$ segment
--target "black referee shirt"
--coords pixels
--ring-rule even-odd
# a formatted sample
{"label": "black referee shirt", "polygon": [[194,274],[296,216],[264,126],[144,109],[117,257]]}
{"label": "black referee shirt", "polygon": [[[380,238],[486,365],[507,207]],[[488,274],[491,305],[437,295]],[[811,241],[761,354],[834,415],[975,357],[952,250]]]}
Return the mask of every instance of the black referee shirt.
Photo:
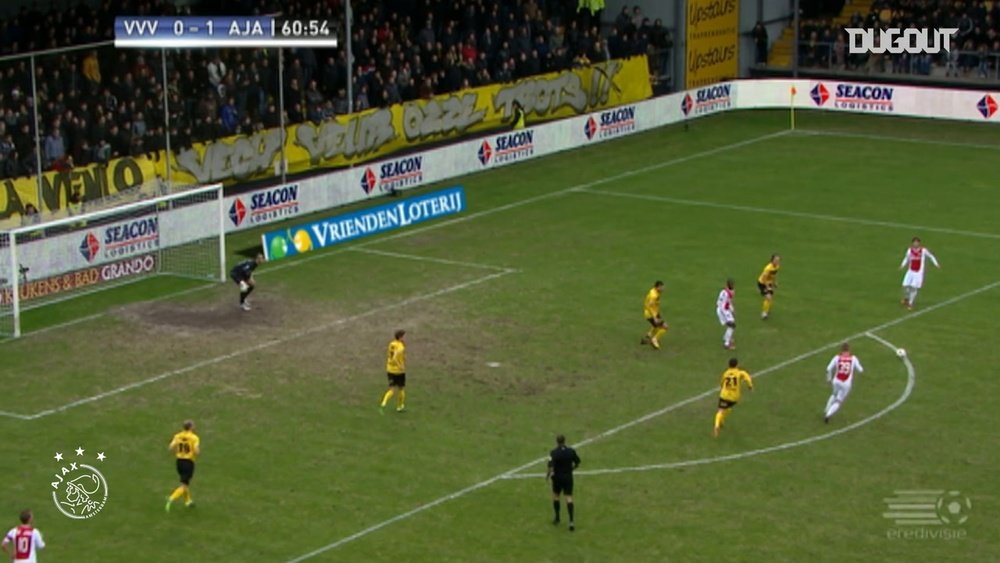
{"label": "black referee shirt", "polygon": [[572,471],[580,465],[581,461],[575,450],[567,446],[563,445],[553,449],[550,453],[549,467],[552,468],[553,475],[563,477],[572,477]]}

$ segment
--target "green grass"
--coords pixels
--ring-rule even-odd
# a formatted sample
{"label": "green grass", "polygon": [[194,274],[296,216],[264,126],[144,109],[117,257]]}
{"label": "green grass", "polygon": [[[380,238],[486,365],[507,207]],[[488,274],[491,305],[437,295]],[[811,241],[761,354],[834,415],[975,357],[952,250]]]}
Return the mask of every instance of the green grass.
{"label": "green grass", "polygon": [[[582,446],[583,470],[637,467],[727,456],[813,438],[870,417],[901,397],[908,372],[891,350],[862,335],[851,341],[866,368],[841,413],[826,427],[820,414],[829,391],[821,372],[839,340],[892,322],[877,334],[908,350],[917,374],[915,390],[899,408],[852,431],[792,448],[720,462],[577,478],[578,532],[552,527],[548,491],[542,478],[500,479],[348,541],[313,558],[327,561],[986,561],[1000,550],[997,485],[993,477],[996,316],[1000,315],[1000,286],[944,303],[998,281],[995,174],[1000,150],[994,127],[820,113],[799,114],[799,128],[852,135],[784,134],[786,114],[746,111],[697,120],[688,131],[668,128],[463,179],[472,218],[386,240],[375,239],[261,268],[253,313],[240,315],[231,283],[162,299],[193,285],[172,279],[144,282],[26,313],[27,330],[53,329],[0,345],[0,411],[45,415],[27,421],[1,416],[0,510],[13,526],[18,509],[32,507],[49,544],[42,561],[287,561],[545,456],[557,431]],[[900,488],[958,490],[974,503],[959,540],[889,539],[884,500]],[[713,389],[730,353],[722,349],[713,301],[727,276],[737,278],[738,356],[751,373],[763,373],[715,441],[710,435],[715,396],[688,400]],[[72,521],[54,509],[50,485],[57,450],[72,460],[79,445],[108,478],[110,495],[104,511],[88,521]],[[204,445],[193,486],[197,508],[163,513],[163,500],[176,481],[166,443],[184,418],[195,418]],[[384,347],[396,327],[408,329],[409,413],[379,415],[376,402],[384,388]],[[899,263],[911,236],[920,235],[944,265],[930,272],[914,315],[899,307]],[[664,313],[671,328],[659,353],[640,345],[642,296],[656,278],[665,280]],[[772,251],[784,257],[773,317],[762,323],[754,279]],[[258,244],[259,231],[229,237],[233,258]],[[157,381],[62,410],[62,405],[161,375]],[[670,411],[610,435],[606,431],[677,403]],[[443,261],[415,260],[366,252],[363,247]],[[96,318],[68,326],[60,323],[103,312]],[[539,462],[520,473],[545,471]]]}

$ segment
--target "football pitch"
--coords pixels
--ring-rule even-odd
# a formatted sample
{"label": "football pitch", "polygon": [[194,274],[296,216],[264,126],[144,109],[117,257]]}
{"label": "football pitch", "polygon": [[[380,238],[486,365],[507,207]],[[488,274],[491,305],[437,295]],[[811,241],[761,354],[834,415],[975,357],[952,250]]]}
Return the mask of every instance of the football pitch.
{"label": "football pitch", "polygon": [[[18,510],[31,507],[48,544],[41,561],[206,562],[277,561],[988,561],[1000,550],[996,459],[997,320],[1000,315],[1000,230],[997,226],[1000,137],[995,126],[812,112],[800,113],[791,132],[786,112],[726,113],[460,179],[470,208],[456,217],[261,266],[249,314],[237,309],[235,286],[158,278],[25,313],[26,338],[0,343],[2,514],[13,527]],[[107,481],[108,501],[94,518],[72,521],[55,508],[51,484],[61,466],[53,455],[98,467]],[[553,525],[544,461],[557,433],[564,433],[583,459],[576,482],[577,531]],[[177,479],[166,444],[187,418],[195,419],[203,445],[192,487],[196,508],[162,508]],[[848,400],[828,425],[821,414],[830,391],[823,368],[846,339],[865,366]],[[407,412],[379,414],[378,401],[385,387],[385,347],[397,327],[407,329]],[[716,440],[711,435],[719,376],[734,353],[756,379]],[[941,260],[942,270],[931,268],[913,311],[900,307],[900,260],[915,235]],[[670,328],[658,352],[643,345],[642,297],[656,279],[665,281],[662,309]],[[723,350],[714,301],[728,276],[736,279],[736,350]],[[755,277],[773,252],[783,257],[772,317],[762,322]],[[926,522],[907,525],[890,502],[924,490]],[[229,236],[230,264],[257,251],[260,231]]]}

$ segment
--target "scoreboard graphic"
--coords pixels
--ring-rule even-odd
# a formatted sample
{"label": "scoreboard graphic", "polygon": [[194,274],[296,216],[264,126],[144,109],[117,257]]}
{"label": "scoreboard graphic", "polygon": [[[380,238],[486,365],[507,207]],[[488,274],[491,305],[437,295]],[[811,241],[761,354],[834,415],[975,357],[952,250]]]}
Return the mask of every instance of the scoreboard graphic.
{"label": "scoreboard graphic", "polygon": [[127,16],[115,18],[115,48],[160,48],[269,47],[334,47],[338,46],[336,23],[328,20],[287,18],[264,16],[251,17],[231,16],[199,17],[158,17]]}

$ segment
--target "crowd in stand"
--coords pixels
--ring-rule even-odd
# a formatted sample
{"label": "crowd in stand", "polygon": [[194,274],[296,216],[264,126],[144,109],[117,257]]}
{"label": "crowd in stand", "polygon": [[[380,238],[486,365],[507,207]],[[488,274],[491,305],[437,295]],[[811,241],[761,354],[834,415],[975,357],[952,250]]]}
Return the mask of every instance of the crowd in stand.
{"label": "crowd in stand", "polygon": [[919,28],[926,29],[955,28],[959,31],[951,38],[951,54],[943,53],[936,55],[883,54],[863,55],[848,53],[848,35],[840,28],[835,28],[829,21],[815,20],[804,22],[800,27],[799,61],[801,65],[873,72],[907,73],[929,75],[935,66],[943,68],[946,76],[957,76],[987,78],[996,76],[1000,52],[1000,1],[968,0],[875,0],[867,14],[855,12],[844,27],[875,29],[898,28]]}
{"label": "crowd in stand", "polygon": [[[333,116],[464,89],[636,54],[669,46],[670,38],[661,22],[646,19],[638,6],[627,10],[603,33],[599,14],[577,10],[577,0],[353,0],[353,72],[349,72],[345,49],[286,49],[283,61],[285,123],[317,122]],[[105,46],[38,55],[34,61],[38,96],[32,99],[31,64],[28,58],[0,60],[0,178],[33,175],[37,168],[32,105],[37,103],[40,117],[38,136],[43,170],[66,169],[123,156],[150,153],[165,148],[168,121],[173,151],[198,142],[280,125],[277,49],[186,50],[169,52],[164,70],[160,51],[118,50]],[[77,46],[112,39],[115,15],[193,15],[164,0],[105,0],[96,11],[83,4],[65,10],[44,12],[23,8],[16,15],[0,21],[0,56]],[[304,0],[219,0],[199,3],[202,13],[269,14],[281,11],[285,16],[329,20],[333,29],[342,29],[343,0],[308,1]],[[347,98],[348,79],[353,84],[353,109]],[[164,115],[164,87],[170,115]]]}

